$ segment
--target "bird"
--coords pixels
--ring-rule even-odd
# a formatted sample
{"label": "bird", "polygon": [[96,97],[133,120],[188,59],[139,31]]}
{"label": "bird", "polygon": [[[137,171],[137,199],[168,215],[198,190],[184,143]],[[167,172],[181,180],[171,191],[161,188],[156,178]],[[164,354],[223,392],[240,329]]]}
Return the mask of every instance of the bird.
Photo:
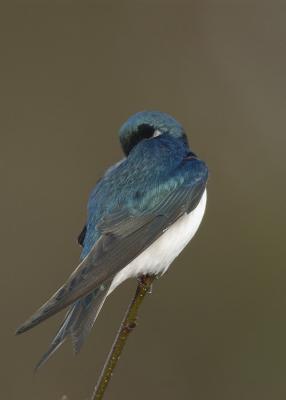
{"label": "bird", "polygon": [[124,155],[122,159],[107,170],[91,192],[87,208],[87,221],[78,237],[78,242],[82,247],[79,264],[66,281],[31,317],[18,327],[16,333],[20,334],[29,330],[53,315],[66,308],[67,312],[48,350],[36,365],[36,369],[40,368],[70,336],[74,352],[78,353],[90,332],[106,298],[113,292],[115,288],[129,278],[139,278],[144,275],[162,276],[196,233],[205,213],[207,197],[208,166],[190,148],[186,132],[181,124],[169,114],[158,111],[141,111],[129,117],[119,130],[119,138]]}

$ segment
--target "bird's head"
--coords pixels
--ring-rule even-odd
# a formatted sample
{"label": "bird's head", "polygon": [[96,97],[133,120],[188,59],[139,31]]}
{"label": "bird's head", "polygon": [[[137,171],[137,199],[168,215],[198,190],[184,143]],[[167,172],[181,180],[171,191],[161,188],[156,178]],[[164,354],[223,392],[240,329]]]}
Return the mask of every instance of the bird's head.
{"label": "bird's head", "polygon": [[155,111],[142,111],[144,112],[139,112],[130,117],[122,126],[119,132],[120,140],[123,150],[126,155],[141,141],[147,139],[155,138],[161,135],[168,135],[176,139],[181,140],[187,145],[187,137],[182,126],[171,116],[166,113]]}

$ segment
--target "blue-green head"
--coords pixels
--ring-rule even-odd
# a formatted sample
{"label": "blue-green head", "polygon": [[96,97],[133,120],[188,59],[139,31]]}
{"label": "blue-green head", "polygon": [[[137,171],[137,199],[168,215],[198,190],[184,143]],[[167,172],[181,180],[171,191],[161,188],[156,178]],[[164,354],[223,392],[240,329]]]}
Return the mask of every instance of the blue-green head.
{"label": "blue-green head", "polygon": [[157,111],[142,111],[144,112],[139,112],[130,117],[122,126],[119,132],[120,140],[123,150],[126,156],[140,141],[161,135],[169,135],[169,136],[182,141],[187,145],[188,145],[186,133],[181,125],[171,116],[169,114]]}

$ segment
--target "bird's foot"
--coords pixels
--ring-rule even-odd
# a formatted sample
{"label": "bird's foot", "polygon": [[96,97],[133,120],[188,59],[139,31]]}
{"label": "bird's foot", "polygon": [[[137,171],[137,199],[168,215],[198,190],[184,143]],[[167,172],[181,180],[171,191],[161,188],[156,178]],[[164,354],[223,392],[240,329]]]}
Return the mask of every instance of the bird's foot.
{"label": "bird's foot", "polygon": [[151,275],[145,274],[147,275],[143,275],[137,278],[138,282],[138,283],[141,287],[142,288],[147,289],[147,293],[150,294],[152,293],[152,283],[155,277],[157,276]]}

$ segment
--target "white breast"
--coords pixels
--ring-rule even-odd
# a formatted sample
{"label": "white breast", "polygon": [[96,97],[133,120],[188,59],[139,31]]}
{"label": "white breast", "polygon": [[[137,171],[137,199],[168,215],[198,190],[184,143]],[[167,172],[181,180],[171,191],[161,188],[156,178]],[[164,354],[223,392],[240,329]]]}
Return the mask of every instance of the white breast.
{"label": "white breast", "polygon": [[205,190],[201,199],[198,205],[191,213],[184,215],[166,230],[166,232],[129,264],[118,273],[115,277],[110,288],[109,293],[110,293],[121,283],[130,277],[134,277],[149,273],[150,274],[163,274],[168,268],[173,261],[181,252],[195,234],[202,220],[206,206],[207,194]]}

